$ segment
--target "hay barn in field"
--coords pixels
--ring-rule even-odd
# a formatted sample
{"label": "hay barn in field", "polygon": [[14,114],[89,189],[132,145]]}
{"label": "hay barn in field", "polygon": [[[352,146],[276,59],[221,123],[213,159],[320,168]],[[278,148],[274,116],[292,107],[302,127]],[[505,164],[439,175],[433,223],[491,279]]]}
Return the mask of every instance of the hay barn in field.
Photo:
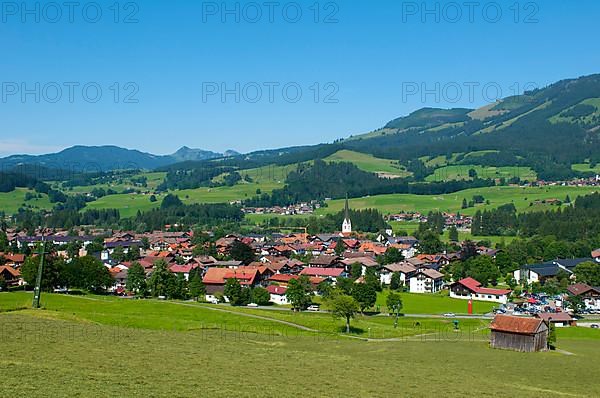
{"label": "hay barn in field", "polygon": [[490,326],[491,332],[491,339],[490,343],[492,348],[505,349],[526,352],[542,351],[547,349],[548,329],[547,325],[542,319],[525,317],[520,317],[504,315],[497,315],[492,322]]}

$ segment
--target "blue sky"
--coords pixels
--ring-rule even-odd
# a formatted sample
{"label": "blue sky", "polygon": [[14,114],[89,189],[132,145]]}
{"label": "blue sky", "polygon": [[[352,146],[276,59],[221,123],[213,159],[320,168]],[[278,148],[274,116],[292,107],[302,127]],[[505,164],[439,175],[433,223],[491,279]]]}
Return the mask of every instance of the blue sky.
{"label": "blue sky", "polygon": [[76,145],[116,145],[161,154],[172,153],[183,145],[219,151],[232,148],[241,151],[325,142],[375,129],[390,120],[425,106],[477,108],[496,98],[562,79],[600,72],[600,44],[596,36],[600,5],[597,1],[480,2],[470,8],[463,2],[407,2],[396,1],[280,2],[271,9],[263,2],[139,1],[118,3],[118,14],[111,2],[81,3],[73,10],[47,2],[24,2],[29,12],[20,3],[3,2],[0,26],[2,92],[0,100],[0,155],[19,153],[42,153]]}

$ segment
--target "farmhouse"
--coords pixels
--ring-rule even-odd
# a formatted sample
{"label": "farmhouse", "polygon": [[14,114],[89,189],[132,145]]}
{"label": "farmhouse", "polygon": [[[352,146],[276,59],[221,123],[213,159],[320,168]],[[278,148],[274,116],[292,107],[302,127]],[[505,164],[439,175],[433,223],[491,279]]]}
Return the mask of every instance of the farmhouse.
{"label": "farmhouse", "polygon": [[496,315],[490,326],[491,332],[490,343],[492,348],[506,349],[524,352],[531,352],[547,350],[548,326],[542,319],[536,318],[520,317],[504,315]]}
{"label": "farmhouse", "polygon": [[496,302],[504,304],[508,303],[508,297],[512,290],[504,289],[495,289],[482,287],[480,282],[470,277],[459,280],[450,286],[450,297],[455,298],[462,299],[488,301]]}

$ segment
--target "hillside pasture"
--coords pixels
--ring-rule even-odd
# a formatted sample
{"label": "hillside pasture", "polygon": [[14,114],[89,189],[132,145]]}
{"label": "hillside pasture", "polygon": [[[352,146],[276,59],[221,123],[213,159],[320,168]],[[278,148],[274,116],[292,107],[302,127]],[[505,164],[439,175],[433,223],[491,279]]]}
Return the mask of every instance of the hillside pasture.
{"label": "hillside pasture", "polygon": [[[491,187],[469,189],[450,194],[432,195],[399,194],[379,195],[350,199],[349,204],[352,209],[376,208],[385,214],[391,214],[401,212],[416,212],[427,213],[431,211],[460,212],[466,215],[472,215],[478,210],[492,209],[507,203],[513,203],[519,212],[537,210],[539,206],[530,204],[537,200],[556,199],[563,200],[568,194],[573,201],[578,196],[586,195],[598,191],[596,187],[549,186],[540,187],[495,186]],[[317,214],[334,213],[344,209],[344,200],[329,200],[326,207],[317,210]],[[461,209],[463,199],[471,200],[474,195],[482,195],[489,203],[465,209]],[[552,209],[559,206],[551,206]]]}
{"label": "hillside pasture", "polygon": [[411,175],[404,166],[399,165],[397,161],[388,159],[378,158],[368,154],[347,150],[341,150],[324,159],[324,160],[330,162],[348,162],[353,164],[363,171],[365,171],[378,174],[382,176],[403,177]]}
{"label": "hillside pasture", "polygon": [[[364,317],[360,315],[352,322],[355,334],[363,326],[362,336],[346,337],[335,331],[315,334],[252,316],[270,317],[315,325],[344,324],[327,314],[295,314],[288,311],[269,311],[219,306],[232,312],[220,312],[195,304],[131,300],[94,296],[75,297],[42,295],[44,310],[22,310],[0,313],[0,330],[10,338],[5,345],[0,367],[3,376],[2,395],[9,396],[33,395],[43,390],[46,396],[185,396],[238,397],[272,396],[287,397],[314,396],[326,397],[403,396],[437,397],[441,388],[448,397],[478,396],[561,397],[565,396],[584,397],[600,395],[600,385],[581,381],[584,374],[594,374],[600,371],[600,331],[558,330],[558,347],[573,355],[555,352],[525,354],[489,348],[486,320],[460,319],[457,332],[449,319],[401,319],[398,329],[393,329],[393,317]],[[30,304],[31,294],[0,293],[0,310],[8,310],[10,303],[21,299]],[[425,382],[417,382],[424,374],[434,375]],[[398,337],[391,337],[380,330],[390,331]],[[405,335],[399,335],[401,330],[411,331]],[[313,382],[316,374],[320,382]]]}
{"label": "hillside pasture", "polygon": [[528,167],[500,167],[473,165],[452,165],[438,168],[430,175],[426,177],[426,181],[431,182],[436,182],[456,180],[473,180],[469,175],[470,170],[474,170],[479,178],[490,179],[496,179],[503,178],[507,180],[514,178],[518,178],[524,181],[535,181],[537,178],[535,171]]}

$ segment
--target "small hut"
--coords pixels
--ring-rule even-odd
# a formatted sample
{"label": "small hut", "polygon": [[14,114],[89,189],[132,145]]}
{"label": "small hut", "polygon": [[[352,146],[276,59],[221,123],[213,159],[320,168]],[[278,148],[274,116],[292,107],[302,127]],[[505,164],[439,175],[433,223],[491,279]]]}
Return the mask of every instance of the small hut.
{"label": "small hut", "polygon": [[490,343],[492,348],[506,349],[524,352],[531,352],[547,350],[548,326],[542,319],[527,317],[522,317],[503,315],[496,315],[490,326],[491,332],[491,339]]}

